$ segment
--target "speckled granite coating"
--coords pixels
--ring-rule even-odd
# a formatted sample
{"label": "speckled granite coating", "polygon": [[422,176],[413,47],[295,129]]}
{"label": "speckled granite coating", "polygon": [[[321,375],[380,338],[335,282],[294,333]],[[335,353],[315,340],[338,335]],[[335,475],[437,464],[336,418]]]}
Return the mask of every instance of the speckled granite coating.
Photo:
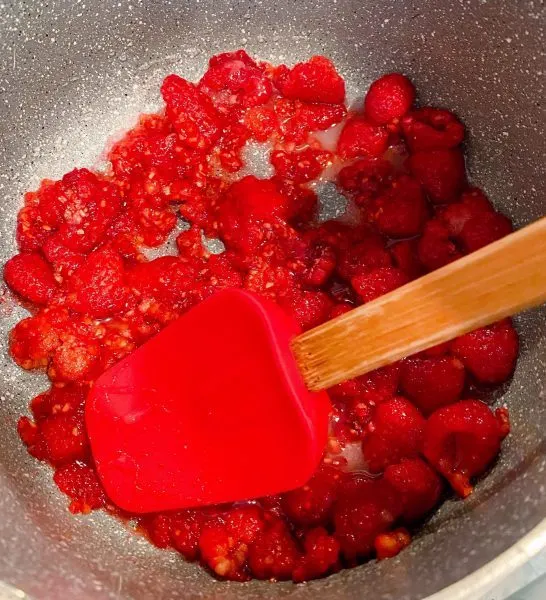
{"label": "speckled granite coating", "polygon": [[[442,1],[348,0],[280,2],[92,0],[0,1],[0,264],[14,251],[13,229],[23,190],[35,187],[42,177],[57,177],[74,166],[96,165],[108,139],[132,125],[138,113],[158,107],[161,77],[173,70],[193,80],[201,74],[211,53],[244,46],[259,58],[290,63],[320,52],[332,58],[348,81],[350,96],[356,101],[376,75],[399,69],[413,78],[424,101],[456,109],[469,128],[470,171],[476,183],[483,186],[496,204],[520,225],[546,213],[544,118],[543,2],[486,0]],[[50,470],[29,457],[17,438],[14,423],[32,395],[46,385],[39,377],[19,371],[6,356],[6,333],[24,313],[0,287],[0,577],[38,599],[245,599],[342,599],[407,600],[425,597],[479,568],[514,543],[546,516],[546,407],[546,310],[534,311],[517,320],[524,344],[516,375],[499,400],[510,406],[514,431],[505,444],[500,461],[467,502],[446,502],[414,544],[395,559],[340,573],[327,579],[300,585],[253,582],[246,584],[220,583],[173,553],[159,551],[104,514],[76,518],[69,515],[64,498],[55,490]],[[0,584],[0,599],[8,593]]]}

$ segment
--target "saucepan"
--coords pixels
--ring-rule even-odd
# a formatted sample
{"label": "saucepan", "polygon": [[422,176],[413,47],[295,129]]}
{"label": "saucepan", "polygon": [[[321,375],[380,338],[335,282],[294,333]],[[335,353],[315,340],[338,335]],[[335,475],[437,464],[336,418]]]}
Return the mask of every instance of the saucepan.
{"label": "saucepan", "polygon": [[[159,82],[171,71],[195,81],[205,69],[209,55],[242,46],[255,56],[276,63],[293,63],[319,53],[332,58],[348,82],[348,92],[354,99],[380,74],[397,69],[414,79],[421,101],[455,109],[468,127],[469,170],[476,184],[484,188],[497,206],[519,227],[545,214],[546,204],[542,23],[542,2],[489,0],[388,2],[384,0],[284,1],[187,0],[183,2],[156,0],[4,0],[0,7],[0,263],[14,252],[14,223],[24,190],[34,189],[43,177],[57,178],[74,166],[97,166],[109,136],[131,127],[139,113],[159,107]],[[19,370],[7,357],[7,332],[25,313],[2,288],[0,296],[0,577],[0,597],[52,600],[78,598],[89,600],[122,599],[302,599],[364,598],[408,600],[427,597],[476,599],[546,544],[546,311],[539,309],[520,316],[516,322],[523,345],[514,378],[501,391],[496,401],[509,405],[513,427],[497,463],[467,501],[447,501],[423,529],[411,547],[392,560],[369,563],[308,584],[252,582],[245,584],[219,582],[175,554],[158,550],[103,513],[74,517],[66,509],[66,502],[54,486],[49,468],[30,458],[17,437],[16,422],[31,397],[46,386],[44,380]]]}

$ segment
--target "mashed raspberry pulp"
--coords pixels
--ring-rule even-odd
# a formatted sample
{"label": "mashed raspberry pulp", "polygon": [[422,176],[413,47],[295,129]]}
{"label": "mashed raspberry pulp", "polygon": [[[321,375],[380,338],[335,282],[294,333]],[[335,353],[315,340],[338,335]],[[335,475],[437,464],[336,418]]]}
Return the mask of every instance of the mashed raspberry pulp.
{"label": "mashed raspberry pulp", "polygon": [[[57,486],[68,496],[73,514],[102,508],[133,524],[158,547],[175,549],[188,560],[197,560],[218,577],[240,581],[252,578],[301,581],[324,576],[374,557],[391,558],[410,543],[412,533],[450,488],[463,498],[472,492],[472,479],[486,472],[510,428],[506,408],[494,412],[483,402],[489,388],[510,378],[518,353],[518,336],[508,319],[330,389],[333,406],[329,439],[322,462],[307,485],[284,494],[228,505],[139,516],[123,513],[107,498],[94,469],[83,417],[86,392],[99,375],[190,308],[220,289],[240,286],[276,301],[307,330],[510,233],[511,220],[497,212],[483,192],[467,182],[462,147],[465,126],[449,110],[414,106],[414,86],[399,73],[385,75],[371,85],[360,111],[347,113],[344,81],[328,58],[316,56],[291,68],[257,61],[241,50],[211,57],[206,73],[196,85],[173,73],[161,85],[165,109],[145,116],[109,150],[110,168],[104,173],[78,167],[57,181],[44,180],[37,191],[28,192],[18,218],[17,237],[20,252],[5,265],[4,280],[33,313],[11,331],[10,354],[22,368],[46,370],[52,386],[29,403],[32,416],[19,418],[19,435],[33,456],[52,465]],[[347,197],[350,207],[345,218],[318,223],[315,183],[329,179]],[[244,149],[250,141],[269,144],[273,175],[268,179],[240,175]],[[148,261],[145,247],[160,247],[175,234],[177,252]],[[324,146],[318,133],[340,124],[335,148]],[[210,253],[203,236],[221,239],[226,249],[220,254]]]}

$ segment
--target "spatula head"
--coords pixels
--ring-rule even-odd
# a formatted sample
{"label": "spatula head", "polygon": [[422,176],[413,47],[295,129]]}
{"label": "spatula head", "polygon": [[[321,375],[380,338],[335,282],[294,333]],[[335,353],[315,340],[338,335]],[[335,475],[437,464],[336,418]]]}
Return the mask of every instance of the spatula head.
{"label": "spatula head", "polygon": [[316,468],[326,441],[328,416],[330,405],[326,393],[311,393],[306,389],[288,344],[298,332],[298,327],[279,307],[241,289],[217,293],[180,318],[100,377],[92,388],[86,406],[86,421],[93,455],[100,478],[111,500],[125,510],[139,513],[213,504],[246,499],[282,492],[304,484]]}

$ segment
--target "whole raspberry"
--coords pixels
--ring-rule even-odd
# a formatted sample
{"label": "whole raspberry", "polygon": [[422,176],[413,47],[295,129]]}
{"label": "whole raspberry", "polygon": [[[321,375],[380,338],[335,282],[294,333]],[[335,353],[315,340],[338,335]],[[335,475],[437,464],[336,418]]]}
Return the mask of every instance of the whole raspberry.
{"label": "whole raspberry", "polygon": [[428,216],[427,205],[419,183],[409,176],[401,176],[392,183],[392,187],[383,195],[377,199],[377,213],[376,220],[377,226],[381,233],[392,238],[412,237],[420,233]]}
{"label": "whole raspberry", "polygon": [[393,290],[406,284],[409,280],[406,274],[402,271],[393,267],[382,267],[373,270],[366,274],[354,277],[351,281],[353,287],[363,302],[369,302]]}
{"label": "whole raspberry", "polygon": [[425,420],[417,408],[404,398],[397,397],[380,404],[377,408],[362,443],[362,449],[365,460],[371,472],[381,472],[390,464],[397,463],[403,458],[416,456],[420,451],[425,424]]}
{"label": "whole raspberry", "polygon": [[440,204],[454,202],[459,196],[466,182],[465,164],[462,152],[458,149],[449,149],[418,152],[410,156],[409,166],[413,174],[422,185],[433,203]]}
{"label": "whole raspberry", "polygon": [[397,73],[392,73],[383,76],[372,83],[366,95],[364,103],[364,108],[366,116],[372,121],[379,124],[386,124],[394,119],[398,119],[404,116],[409,110],[415,98],[415,89],[412,83],[404,75]]}
{"label": "whole raspberry", "polygon": [[458,495],[464,498],[472,492],[471,478],[484,472],[500,451],[500,443],[507,431],[505,413],[496,417],[485,404],[476,400],[468,399],[439,409],[430,416],[426,424],[423,441],[423,454],[431,465],[446,478]]}
{"label": "whole raspberry", "polygon": [[425,415],[429,414],[440,407],[454,402],[459,399],[464,386],[465,378],[465,370],[461,361],[454,357],[413,357],[402,361],[401,378],[401,389]]}
{"label": "whole raspberry", "polygon": [[405,459],[399,463],[388,466],[384,474],[384,481],[394,488],[401,498],[403,507],[402,518],[409,523],[420,519],[430,511],[438,502],[442,489],[442,482],[440,478],[432,468],[420,458]]}
{"label": "whole raspberry", "polygon": [[453,113],[446,110],[428,107],[424,107],[411,112],[402,119],[401,125],[404,136],[412,152],[425,151],[439,149],[449,149],[457,146],[464,140],[464,126]]}
{"label": "whole raspberry", "polygon": [[337,146],[337,151],[340,156],[345,159],[360,157],[377,157],[384,153],[387,148],[388,140],[388,133],[386,129],[381,126],[372,123],[362,116],[356,116],[348,119],[340,135]]}
{"label": "whole raspberry", "polygon": [[294,569],[300,558],[300,553],[295,542],[286,525],[283,521],[278,520],[263,531],[249,548],[248,559],[248,564],[254,576],[259,579],[286,580],[291,578]]}
{"label": "whole raspberry", "polygon": [[296,64],[293,68],[285,72],[279,82],[280,92],[287,98],[312,103],[321,103],[338,104],[343,102],[345,97],[345,82],[337,72],[332,62],[323,56],[313,56],[308,61]]}
{"label": "whole raspberry", "polygon": [[400,514],[401,507],[393,489],[381,480],[364,480],[355,482],[340,493],[334,512],[334,534],[340,544],[342,553],[348,561],[353,562],[358,558],[367,556],[373,551],[375,537],[390,528]]}
{"label": "whole raspberry", "polygon": [[460,359],[471,373],[481,382],[488,384],[498,384],[508,379],[514,370],[519,350],[519,344],[518,335],[509,320],[505,320],[470,332],[456,339],[452,345],[452,350]]}
{"label": "whole raspberry", "polygon": [[504,215],[493,212],[488,214],[470,219],[463,227],[460,236],[461,243],[464,250],[468,253],[475,251],[511,233],[513,229],[512,224],[510,219]]}
{"label": "whole raspberry", "polygon": [[339,542],[322,527],[317,527],[306,532],[303,544],[304,550],[304,554],[299,563],[295,568],[293,574],[293,581],[298,582],[313,579],[324,575],[338,564],[340,546]]}
{"label": "whole raspberry", "polygon": [[449,231],[446,225],[437,219],[432,219],[426,223],[423,234],[418,243],[417,251],[419,261],[430,271],[437,269],[463,256],[449,235]]}
{"label": "whole raspberry", "polygon": [[24,299],[36,304],[47,304],[56,293],[58,286],[50,266],[38,253],[31,253],[29,254],[19,254],[8,260],[4,267],[4,278],[9,287]]}

